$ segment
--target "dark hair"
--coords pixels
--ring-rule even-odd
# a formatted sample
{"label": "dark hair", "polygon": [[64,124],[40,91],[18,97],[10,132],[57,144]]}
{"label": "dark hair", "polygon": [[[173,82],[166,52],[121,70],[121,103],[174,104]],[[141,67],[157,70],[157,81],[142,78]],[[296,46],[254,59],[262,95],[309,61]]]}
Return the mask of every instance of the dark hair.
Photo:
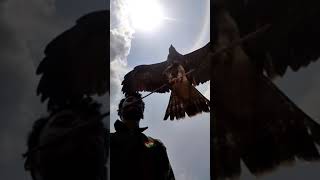
{"label": "dark hair", "polygon": [[119,116],[123,115],[121,114],[121,110],[123,103],[127,97],[128,97],[132,96],[137,98],[138,100],[139,98],[139,104],[140,102],[143,106],[143,110],[145,106],[145,105],[141,98],[142,98],[142,95],[141,94],[137,92],[132,92],[134,93],[127,93],[123,99],[121,99],[118,105],[118,109],[117,111]]}

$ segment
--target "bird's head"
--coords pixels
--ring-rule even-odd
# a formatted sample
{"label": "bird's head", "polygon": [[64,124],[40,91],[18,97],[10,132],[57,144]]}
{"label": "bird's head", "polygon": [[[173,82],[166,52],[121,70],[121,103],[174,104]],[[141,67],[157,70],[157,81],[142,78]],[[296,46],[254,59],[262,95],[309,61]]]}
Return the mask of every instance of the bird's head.
{"label": "bird's head", "polygon": [[176,51],[172,44],[169,49],[169,53],[167,59],[168,65],[166,69],[165,69],[163,73],[167,78],[169,82],[174,78],[177,78],[180,73],[180,77],[183,70],[184,73],[184,69],[182,65],[182,63],[181,65],[183,55]]}
{"label": "bird's head", "polygon": [[183,56],[183,55],[176,51],[176,49],[171,45],[169,49],[169,53],[167,59],[168,62],[172,63],[176,61],[181,61],[181,59]]}

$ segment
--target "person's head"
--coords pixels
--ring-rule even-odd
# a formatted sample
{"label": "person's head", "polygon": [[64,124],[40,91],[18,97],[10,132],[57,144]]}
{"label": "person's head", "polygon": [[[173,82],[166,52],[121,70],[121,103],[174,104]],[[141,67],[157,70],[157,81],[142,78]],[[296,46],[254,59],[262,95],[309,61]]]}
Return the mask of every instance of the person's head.
{"label": "person's head", "polygon": [[145,105],[141,98],[141,94],[137,93],[129,93],[131,94],[127,94],[126,97],[121,100],[118,106],[118,114],[122,121],[135,121],[139,122],[143,117],[144,107]]}

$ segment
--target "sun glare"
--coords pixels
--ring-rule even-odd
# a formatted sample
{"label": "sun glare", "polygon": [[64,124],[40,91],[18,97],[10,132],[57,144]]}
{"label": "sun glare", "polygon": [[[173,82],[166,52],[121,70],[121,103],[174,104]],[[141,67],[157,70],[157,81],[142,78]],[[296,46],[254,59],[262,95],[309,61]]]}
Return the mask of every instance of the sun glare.
{"label": "sun glare", "polygon": [[128,7],[129,7],[130,19],[132,24],[135,29],[146,31],[151,31],[158,27],[162,22],[164,18],[162,9],[160,5],[157,1],[158,0],[129,0]]}

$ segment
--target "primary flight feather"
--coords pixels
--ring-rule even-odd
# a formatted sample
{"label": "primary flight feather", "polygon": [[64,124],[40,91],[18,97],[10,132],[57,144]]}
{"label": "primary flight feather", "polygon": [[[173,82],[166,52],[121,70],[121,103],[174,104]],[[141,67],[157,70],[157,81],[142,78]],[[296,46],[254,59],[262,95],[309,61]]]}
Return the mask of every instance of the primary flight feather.
{"label": "primary flight feather", "polygon": [[58,36],[47,45],[45,49],[45,57],[40,63],[37,69],[37,73],[42,75],[36,92],[41,96],[41,102],[49,99],[48,104],[48,108],[51,109],[56,106],[62,106],[74,101],[78,100],[85,96],[97,95],[101,95],[109,91],[109,76],[110,68],[108,57],[109,59],[109,27],[109,10],[103,10],[90,13],[78,19],[75,25]]}

